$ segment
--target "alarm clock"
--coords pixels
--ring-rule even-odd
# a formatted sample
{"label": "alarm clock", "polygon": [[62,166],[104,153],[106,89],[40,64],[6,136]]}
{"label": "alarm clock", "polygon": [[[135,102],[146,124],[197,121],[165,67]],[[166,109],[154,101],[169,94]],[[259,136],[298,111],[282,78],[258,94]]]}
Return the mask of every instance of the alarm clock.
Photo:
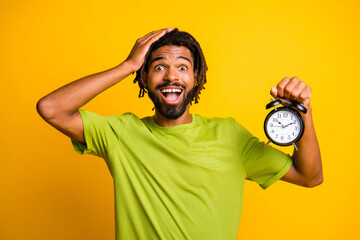
{"label": "alarm clock", "polygon": [[[282,103],[280,99],[272,100],[266,105],[266,109],[274,108],[266,117],[264,123],[264,130],[266,135],[269,140],[267,144],[271,142],[277,145],[282,146],[286,146],[293,145],[297,151],[298,149],[295,143],[301,138],[304,132],[305,126],[304,121],[299,111],[306,114],[307,110],[303,105],[296,101],[293,101],[289,107],[280,107],[276,108],[276,106]],[[290,107],[292,106],[296,108],[296,109]]]}

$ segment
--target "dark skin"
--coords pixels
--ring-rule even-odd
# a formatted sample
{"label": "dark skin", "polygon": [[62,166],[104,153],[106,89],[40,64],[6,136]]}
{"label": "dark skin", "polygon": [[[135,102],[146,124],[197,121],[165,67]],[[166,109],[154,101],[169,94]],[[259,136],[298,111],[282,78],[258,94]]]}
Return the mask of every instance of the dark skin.
{"label": "dark skin", "polygon": [[78,109],[80,108],[100,93],[113,86],[140,68],[145,60],[145,57],[152,43],[156,41],[165,34],[173,29],[171,28],[166,28],[152,32],[137,40],[127,59],[117,66],[108,70],[85,77],[70,83],[60,88],[40,99],[37,105],[37,109],[40,115],[51,125],[69,137],[80,143],[85,144],[84,132],[82,120]]}
{"label": "dark skin", "polygon": [[296,77],[291,78],[287,77],[279,81],[279,84],[271,89],[271,95],[275,98],[282,99],[283,105],[287,105],[286,102],[295,100],[304,104],[308,111],[306,114],[301,113],[305,123],[306,128],[302,137],[297,143],[298,151],[294,150],[292,158],[293,158],[293,165],[285,175],[280,179],[282,180],[302,186],[309,187],[313,187],[322,183],[323,179],[321,158],[320,151],[314,127],[312,116],[312,107],[310,103],[311,97],[311,88]]}
{"label": "dark skin", "polygon": [[[186,47],[170,46],[163,46],[153,52],[152,53],[149,60],[150,64],[147,74],[146,81],[147,82],[146,87],[151,91],[156,91],[161,96],[160,90],[155,90],[156,86],[169,82],[178,82],[186,88],[180,87],[165,87],[168,89],[181,89],[182,93],[179,98],[179,101],[183,99],[186,92],[194,87],[196,79],[193,68],[193,59],[190,51]],[[187,105],[185,113],[177,119],[168,119],[160,114],[160,112],[155,107],[154,121],[159,125],[165,127],[189,123],[192,121],[192,117],[189,111],[189,105]],[[164,104],[179,105],[175,103],[170,103],[163,97],[159,97]]]}
{"label": "dark skin", "polygon": [[[45,96],[38,102],[37,107],[39,114],[51,125],[69,137],[80,143],[85,144],[84,131],[82,120],[78,110],[80,108],[96,96],[108,88],[112,87],[131,74],[139,69],[145,61],[145,57],[152,43],[156,41],[166,33],[172,31],[172,28],[166,28],[152,32],[137,40],[127,59],[117,66],[108,70],[82,78],[66,85]],[[282,180],[305,187],[312,187],[322,183],[322,168],[320,152],[312,119],[312,107],[310,103],[311,95],[311,88],[295,77],[291,78],[286,77],[275,87],[271,89],[272,96],[281,99],[284,105],[286,101],[293,100],[303,103],[308,110],[308,114],[302,114],[305,122],[306,128],[302,138],[297,143],[299,151],[294,151],[293,157],[293,164],[289,171],[282,178]],[[193,69],[193,59],[189,50],[185,47],[171,46],[163,46],[153,52],[150,57],[150,63],[146,78],[146,84],[147,88],[160,94],[155,88],[160,84],[167,82],[178,82],[186,87],[182,89],[182,94],[188,91],[195,86],[196,76]],[[177,119],[168,119],[155,110],[154,121],[159,125],[165,127],[189,123],[193,120],[189,110],[189,104],[184,113]],[[174,102],[161,98],[162,104],[178,104],[178,102]],[[181,95],[177,101],[183,100]]]}

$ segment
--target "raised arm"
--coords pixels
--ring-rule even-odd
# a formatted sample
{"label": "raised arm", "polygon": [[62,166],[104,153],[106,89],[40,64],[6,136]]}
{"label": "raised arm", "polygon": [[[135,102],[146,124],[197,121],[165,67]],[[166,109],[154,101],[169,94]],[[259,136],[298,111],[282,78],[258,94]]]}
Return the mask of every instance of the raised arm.
{"label": "raised arm", "polygon": [[294,150],[293,157],[293,165],[285,175],[280,179],[282,180],[302,186],[309,187],[313,187],[322,183],[323,179],[321,158],[319,146],[315,132],[312,116],[312,107],[310,103],[311,95],[311,91],[310,87],[296,77],[290,78],[286,77],[275,87],[271,88],[271,95],[276,98],[280,98],[285,106],[287,101],[291,100],[291,101],[295,100],[304,104],[308,111],[306,114],[301,113],[305,123],[305,130],[303,136],[297,143],[298,151]]}
{"label": "raised arm", "polygon": [[127,59],[119,65],[108,70],[85,77],[70,83],[60,88],[40,99],[37,104],[37,110],[43,119],[61,132],[73,139],[81,143],[85,144],[82,119],[78,111],[77,110],[103,91],[116,84],[141,67],[145,59],[146,54],[152,43],[156,41],[166,33],[171,31],[173,28],[167,28],[152,32],[137,40]]}

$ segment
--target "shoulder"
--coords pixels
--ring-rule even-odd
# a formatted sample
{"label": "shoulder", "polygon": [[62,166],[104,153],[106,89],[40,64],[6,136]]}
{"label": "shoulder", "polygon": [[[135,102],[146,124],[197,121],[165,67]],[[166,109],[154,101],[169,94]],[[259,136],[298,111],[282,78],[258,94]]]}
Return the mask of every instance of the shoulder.
{"label": "shoulder", "polygon": [[111,115],[105,116],[103,117],[109,121],[115,122],[120,121],[135,121],[139,120],[139,117],[136,115],[130,112],[125,112],[127,113],[124,113],[120,115]]}
{"label": "shoulder", "polygon": [[118,126],[123,126],[127,124],[129,122],[136,122],[140,121],[139,117],[138,117],[134,114],[130,112],[124,113],[120,115],[111,115],[105,116],[100,114],[85,110],[79,109],[79,113],[80,113],[84,123],[90,125],[99,126],[103,125]]}
{"label": "shoulder", "polygon": [[120,115],[114,115],[106,116],[105,118],[107,122],[111,125],[116,127],[120,127],[120,125],[123,129],[125,127],[128,128],[139,128],[143,126],[144,124],[142,120],[136,114],[129,112],[127,112]]}

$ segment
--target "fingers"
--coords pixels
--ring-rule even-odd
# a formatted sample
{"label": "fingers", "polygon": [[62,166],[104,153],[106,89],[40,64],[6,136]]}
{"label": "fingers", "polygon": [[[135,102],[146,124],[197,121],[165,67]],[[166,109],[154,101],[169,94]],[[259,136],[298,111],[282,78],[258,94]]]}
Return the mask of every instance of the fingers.
{"label": "fingers", "polygon": [[272,87],[270,93],[274,98],[276,98],[278,94],[277,88],[276,87]]}
{"label": "fingers", "polygon": [[294,89],[299,83],[300,82],[298,78],[294,77],[286,84],[286,85],[283,91],[284,95],[285,100],[286,99],[290,99],[291,100],[293,98],[295,97],[292,95]]}
{"label": "fingers", "polygon": [[165,28],[167,29],[162,29],[162,30],[151,35],[149,39],[147,39],[146,44],[152,45],[151,44],[159,39],[164,35],[167,33],[172,31],[174,29],[170,28]]}
{"label": "fingers", "polygon": [[174,29],[170,28],[165,28],[155,31],[151,32],[144,36],[145,37],[140,38],[136,41],[135,48],[143,48],[143,51],[147,52],[150,47],[152,43],[156,41],[168,32],[172,31]]}
{"label": "fingers", "polygon": [[[311,92],[311,88],[301,81],[296,77],[291,78],[287,77],[286,77],[281,81],[280,81],[276,88],[277,92],[277,93],[276,97],[294,101],[295,100],[299,102],[303,102],[308,98],[310,97]],[[273,89],[272,92],[273,97],[275,92]]]}
{"label": "fingers", "polygon": [[139,39],[138,40],[139,43],[145,44],[149,43],[150,45],[164,35],[168,32],[172,31],[174,29],[170,28],[165,28],[163,29],[157,30],[149,33],[143,37]]}
{"label": "fingers", "polygon": [[285,94],[284,92],[286,85],[292,80],[288,77],[285,77],[282,81],[281,80],[277,86],[278,93],[277,97],[284,98],[285,98]]}
{"label": "fingers", "polygon": [[164,35],[169,32],[173,30],[172,28],[166,28],[155,31],[149,33],[143,37],[138,39],[137,40],[130,53],[126,61],[130,63],[131,69],[132,72],[137,71],[142,65],[145,59],[145,57],[152,43],[156,41]]}
{"label": "fingers", "polygon": [[299,102],[305,102],[305,101],[310,99],[311,97],[311,88],[308,86],[306,86],[299,94],[295,100]]}
{"label": "fingers", "polygon": [[310,87],[308,86],[303,82],[299,82],[293,89],[291,93],[290,99],[294,101],[295,100],[299,102],[304,102],[304,101],[307,97],[311,91]]}

